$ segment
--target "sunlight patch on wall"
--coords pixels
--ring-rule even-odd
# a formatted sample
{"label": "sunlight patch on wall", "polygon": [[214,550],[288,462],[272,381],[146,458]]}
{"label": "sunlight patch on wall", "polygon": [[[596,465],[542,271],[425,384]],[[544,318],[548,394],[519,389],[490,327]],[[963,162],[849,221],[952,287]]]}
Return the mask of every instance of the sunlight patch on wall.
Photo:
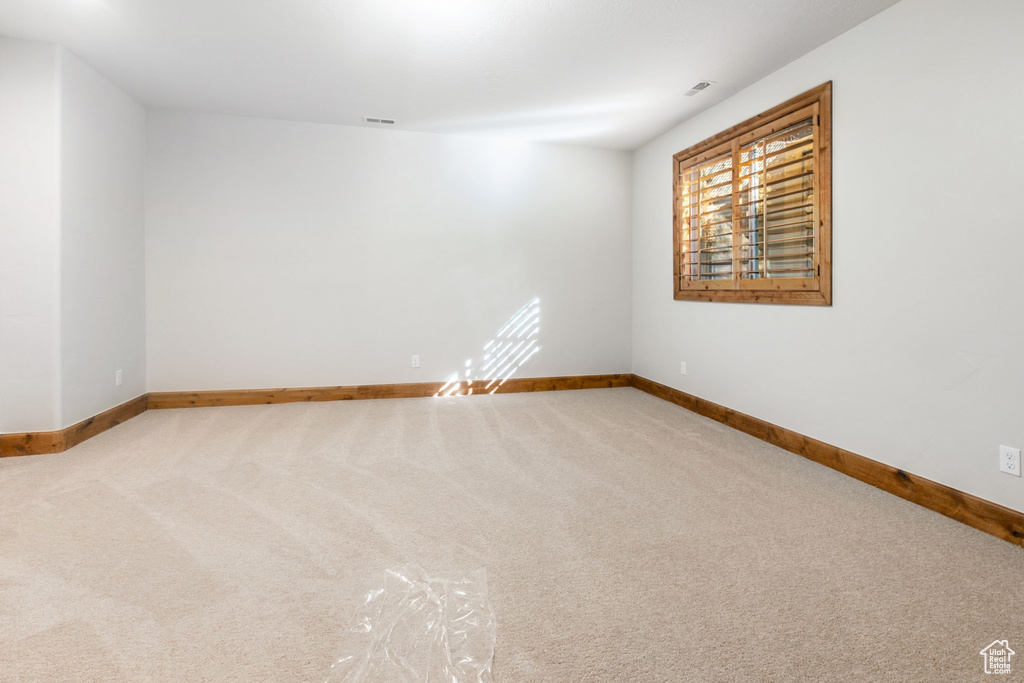
{"label": "sunlight patch on wall", "polygon": [[493,338],[484,345],[482,355],[478,363],[478,370],[474,370],[474,359],[467,359],[463,369],[449,375],[435,397],[462,395],[470,395],[474,393],[494,393],[542,349],[539,342],[540,324],[540,298],[536,297],[513,314],[497,332]]}

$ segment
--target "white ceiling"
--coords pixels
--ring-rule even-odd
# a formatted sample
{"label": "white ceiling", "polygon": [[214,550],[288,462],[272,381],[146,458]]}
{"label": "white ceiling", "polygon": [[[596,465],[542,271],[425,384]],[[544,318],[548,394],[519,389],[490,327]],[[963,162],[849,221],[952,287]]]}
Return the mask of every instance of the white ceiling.
{"label": "white ceiling", "polygon": [[[891,0],[0,0],[0,35],[61,43],[145,106],[362,126],[363,115],[397,119],[396,128],[424,131],[483,134],[631,149],[895,3]],[[703,78],[717,83],[692,99],[680,95]]]}

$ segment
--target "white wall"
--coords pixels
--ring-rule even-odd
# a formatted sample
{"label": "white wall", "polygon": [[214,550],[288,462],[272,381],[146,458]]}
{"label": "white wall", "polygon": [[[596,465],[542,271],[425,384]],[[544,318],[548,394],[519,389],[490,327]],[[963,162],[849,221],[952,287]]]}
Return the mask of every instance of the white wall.
{"label": "white wall", "polygon": [[0,431],[10,432],[57,429],[60,425],[59,312],[59,263],[60,223],[58,48],[53,45],[0,38]]}
{"label": "white wall", "polygon": [[[57,45],[0,38],[0,432],[57,431],[145,392],[144,228],[143,195],[144,110],[71,54]],[[114,370],[124,368],[125,385],[114,388]]]}
{"label": "white wall", "polygon": [[[636,151],[634,158],[634,294],[633,360],[635,373],[1019,510],[1024,510],[1024,481],[998,472],[998,444],[1024,447],[1024,293],[1020,273],[1024,239],[1024,212],[1021,208],[1024,92],[1024,4],[1013,0],[906,0]],[[830,78],[834,83],[834,305],[830,308],[684,302],[672,301],[671,155]],[[678,374],[680,360],[688,362],[688,375]]]}
{"label": "white wall", "polygon": [[[190,390],[437,381],[464,368],[468,359],[479,369],[482,349],[514,311],[535,297],[541,298],[541,351],[518,373],[521,377],[630,371],[630,155],[621,152],[396,131],[169,112],[151,112],[148,121],[146,216],[148,363],[148,390]],[[410,368],[412,354],[421,355],[421,368]]]}
{"label": "white wall", "polygon": [[[144,156],[145,110],[72,54],[61,49],[61,350],[62,418],[65,427],[145,393]],[[115,371],[123,369],[123,386],[115,387]]]}

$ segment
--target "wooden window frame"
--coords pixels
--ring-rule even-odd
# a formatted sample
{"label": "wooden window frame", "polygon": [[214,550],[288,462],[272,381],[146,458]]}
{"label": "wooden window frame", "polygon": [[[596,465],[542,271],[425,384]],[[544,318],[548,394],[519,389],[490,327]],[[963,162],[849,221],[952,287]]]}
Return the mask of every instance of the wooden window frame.
{"label": "wooden window frame", "polygon": [[[831,155],[831,80],[792,99],[678,153],[673,158],[673,289],[675,300],[808,305],[830,306],[832,302]],[[813,224],[815,228],[813,254],[813,277],[788,278],[770,277],[745,279],[737,276],[738,268],[734,267],[732,279],[705,279],[685,280],[681,271],[683,252],[683,228],[681,214],[682,189],[681,176],[683,169],[731,152],[737,159],[739,147],[783,129],[809,116],[814,121]],[[735,209],[732,213],[734,264],[739,250],[737,239],[741,217]],[[738,183],[739,169],[734,163],[733,173],[734,183]]]}

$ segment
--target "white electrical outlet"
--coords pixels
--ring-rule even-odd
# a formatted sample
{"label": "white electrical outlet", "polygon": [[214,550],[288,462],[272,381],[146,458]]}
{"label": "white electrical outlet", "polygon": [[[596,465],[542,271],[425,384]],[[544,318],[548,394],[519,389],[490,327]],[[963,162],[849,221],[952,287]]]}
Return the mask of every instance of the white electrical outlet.
{"label": "white electrical outlet", "polygon": [[1020,449],[1014,448],[1008,446],[1000,445],[1000,471],[1009,474],[1020,477],[1021,473],[1020,455],[1021,453]]}
{"label": "white electrical outlet", "polygon": [[680,374],[682,375],[686,375],[687,373],[686,362],[680,362]]}
{"label": "white electrical outlet", "polygon": [[123,371],[120,369],[118,369],[115,374],[115,386],[119,387],[122,386],[123,380]]}
{"label": "white electrical outlet", "polygon": [[413,355],[411,358],[411,367],[414,368],[419,368],[420,366],[420,356],[418,355]]}

